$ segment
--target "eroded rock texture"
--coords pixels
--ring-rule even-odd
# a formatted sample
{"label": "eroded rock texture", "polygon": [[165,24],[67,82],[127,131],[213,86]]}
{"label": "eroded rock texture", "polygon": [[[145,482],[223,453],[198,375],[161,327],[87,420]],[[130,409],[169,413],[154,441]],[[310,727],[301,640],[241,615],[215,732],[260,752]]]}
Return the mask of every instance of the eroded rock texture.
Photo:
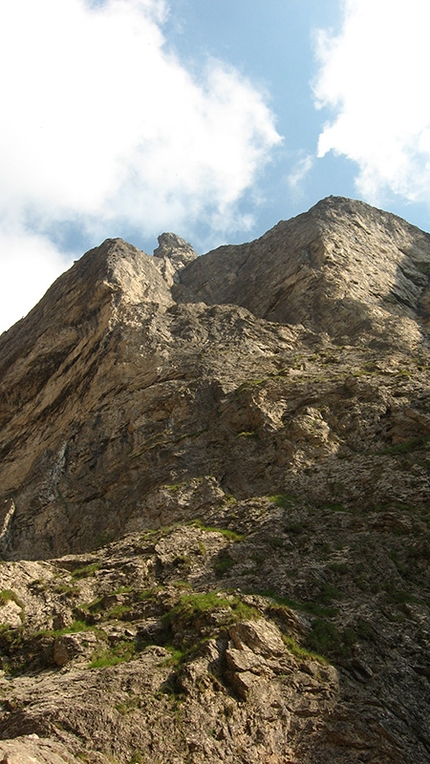
{"label": "eroded rock texture", "polygon": [[329,197],[301,216],[282,223],[251,244],[223,247],[201,257],[176,234],[163,234],[152,257],[120,240],[109,240],[85,255],[55,283],[29,315],[0,337],[0,552],[5,560],[0,569],[0,648],[3,664],[0,751],[4,761],[55,764],[67,762],[198,764],[227,761],[250,764],[425,763],[430,760],[429,575],[430,409],[428,336],[430,237],[406,222],[359,202]]}

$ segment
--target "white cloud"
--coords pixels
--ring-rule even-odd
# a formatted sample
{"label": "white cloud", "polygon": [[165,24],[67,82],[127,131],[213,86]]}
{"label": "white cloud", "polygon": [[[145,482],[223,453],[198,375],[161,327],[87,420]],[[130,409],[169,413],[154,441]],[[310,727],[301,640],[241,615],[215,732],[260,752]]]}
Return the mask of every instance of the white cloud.
{"label": "white cloud", "polygon": [[166,5],[156,0],[115,0],[91,6],[80,0],[16,0],[0,5],[0,57],[3,112],[0,127],[0,164],[2,171],[0,202],[3,210],[28,205],[52,219],[73,214],[108,218],[119,214],[147,226],[159,212],[146,206],[152,197],[167,208],[173,195],[181,215],[192,197],[196,214],[209,207],[216,210],[236,201],[253,179],[256,170],[278,138],[271,115],[260,94],[243,77],[216,61],[210,62],[197,81],[166,47],[159,23],[166,12]]}
{"label": "white cloud", "polygon": [[428,44],[428,30],[430,26],[430,5],[427,0],[410,0],[406,3],[389,0],[346,0],[343,28],[338,36],[320,31],[317,40],[317,51],[320,69],[314,90],[318,107],[331,107],[335,114],[334,120],[326,124],[320,136],[318,153],[321,157],[331,150],[338,154],[342,154],[359,164],[359,173],[356,183],[359,192],[370,201],[375,202],[388,191],[401,195],[408,200],[430,202],[430,101],[428,97],[428,74],[430,70],[430,48]]}
{"label": "white cloud", "polygon": [[67,263],[59,254],[54,246],[43,236],[32,235],[19,232],[15,233],[9,231],[5,234],[0,232],[0,254],[1,270],[0,291],[0,333],[25,315],[43,295],[50,285],[71,262]]}
{"label": "white cloud", "polygon": [[[169,4],[161,0],[16,0],[0,3],[0,89],[2,108],[0,131],[0,268],[12,250],[17,261],[27,262],[28,244],[35,244],[34,256],[55,272],[61,257],[48,236],[54,225],[68,221],[97,237],[117,235],[121,227],[139,227],[143,235],[153,236],[165,227],[190,230],[194,222],[203,220],[225,231],[237,225],[237,204],[280,139],[263,95],[241,74],[216,59],[203,62],[197,74],[190,71],[168,47],[162,24],[169,12]],[[16,245],[20,237],[27,244],[21,257]],[[7,244],[8,229],[14,232]]]}

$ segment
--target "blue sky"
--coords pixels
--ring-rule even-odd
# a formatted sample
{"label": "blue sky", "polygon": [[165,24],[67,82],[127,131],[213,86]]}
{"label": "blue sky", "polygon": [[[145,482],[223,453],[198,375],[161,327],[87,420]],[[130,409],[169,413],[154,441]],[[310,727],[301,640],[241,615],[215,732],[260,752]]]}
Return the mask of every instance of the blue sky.
{"label": "blue sky", "polygon": [[398,214],[427,231],[430,227],[430,100],[428,96],[430,5],[427,0],[408,0],[408,4],[382,0],[77,0],[16,0],[0,5],[0,84],[3,108],[0,131],[0,332],[30,310],[53,280],[85,251],[108,237],[120,236],[152,254],[159,232],[170,230],[189,240],[200,254],[224,242],[241,242],[258,237],[279,221],[303,212],[329,194],[359,198]]}

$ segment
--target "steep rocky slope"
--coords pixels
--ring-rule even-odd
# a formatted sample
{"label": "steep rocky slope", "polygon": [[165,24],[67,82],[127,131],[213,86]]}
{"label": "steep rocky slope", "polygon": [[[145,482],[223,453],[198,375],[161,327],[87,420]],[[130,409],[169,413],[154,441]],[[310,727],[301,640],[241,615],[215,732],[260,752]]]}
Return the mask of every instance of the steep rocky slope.
{"label": "steep rocky slope", "polygon": [[355,201],[329,197],[298,218],[282,222],[255,242],[218,249],[199,258],[185,240],[163,233],[153,257],[120,240],[109,240],[85,255],[55,283],[29,315],[0,337],[0,543],[4,561],[0,569],[0,595],[3,710],[0,715],[0,752],[8,762],[161,762],[169,764],[227,761],[253,763],[428,762],[430,756],[429,571],[430,413],[428,321],[430,270],[430,236],[398,218]]}

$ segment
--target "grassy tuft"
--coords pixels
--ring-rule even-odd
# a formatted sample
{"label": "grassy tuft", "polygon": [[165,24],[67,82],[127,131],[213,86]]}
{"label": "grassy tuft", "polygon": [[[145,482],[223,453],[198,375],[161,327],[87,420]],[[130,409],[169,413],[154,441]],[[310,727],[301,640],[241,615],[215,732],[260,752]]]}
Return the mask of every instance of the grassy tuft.
{"label": "grassy tuft", "polygon": [[189,524],[194,526],[205,532],[219,533],[229,540],[234,542],[238,542],[243,541],[244,535],[229,529],[206,526],[198,519],[194,519]]}
{"label": "grassy tuft", "polygon": [[286,607],[293,610],[297,610],[317,616],[324,616],[331,617],[337,614],[338,609],[334,607],[321,606],[319,603],[311,601],[298,602],[286,597],[276,595],[272,590],[262,590],[253,593],[261,594],[261,596],[270,598],[275,602],[278,607]]}
{"label": "grassy tuft", "polygon": [[224,611],[221,621],[224,625],[230,625],[241,620],[247,620],[256,619],[260,617],[259,613],[255,608],[244,603],[235,595],[225,596],[216,592],[207,592],[209,593],[187,594],[182,595],[174,608],[164,615],[162,620],[165,626],[169,626],[173,623],[181,622],[185,625],[191,626],[195,622],[199,620],[202,615],[217,611]]}
{"label": "grassy tuft", "polygon": [[297,497],[293,495],[281,494],[276,494],[268,497],[271,502],[284,509],[290,509],[297,505],[298,501]]}
{"label": "grassy tuft", "polygon": [[227,550],[221,550],[216,559],[213,565],[214,570],[218,578],[222,577],[224,574],[228,573],[235,564],[235,562],[229,555]]}
{"label": "grassy tuft", "polygon": [[306,646],[317,653],[332,658],[346,658],[350,657],[352,647],[358,640],[358,636],[355,630],[348,627],[341,631],[332,623],[322,618],[317,618],[312,625],[311,629],[306,638]]}
{"label": "grassy tuft", "polygon": [[101,651],[96,651],[91,662],[88,666],[89,669],[107,667],[115,665],[131,660],[136,657],[136,646],[134,642],[127,641],[123,641],[106,650]]}
{"label": "grassy tuft", "polygon": [[22,609],[24,608],[24,604],[17,594],[12,590],[5,589],[0,591],[0,607],[7,605],[8,603],[12,601]]}
{"label": "grassy tuft", "polygon": [[324,665],[327,661],[324,657],[314,652],[311,652],[300,646],[294,638],[288,635],[282,635],[282,638],[290,653],[294,655],[296,658],[304,660],[315,660]]}
{"label": "grassy tuft", "polygon": [[94,563],[75,569],[71,574],[72,578],[79,579],[88,577],[93,576],[95,572],[99,569],[101,565],[98,561]]}

